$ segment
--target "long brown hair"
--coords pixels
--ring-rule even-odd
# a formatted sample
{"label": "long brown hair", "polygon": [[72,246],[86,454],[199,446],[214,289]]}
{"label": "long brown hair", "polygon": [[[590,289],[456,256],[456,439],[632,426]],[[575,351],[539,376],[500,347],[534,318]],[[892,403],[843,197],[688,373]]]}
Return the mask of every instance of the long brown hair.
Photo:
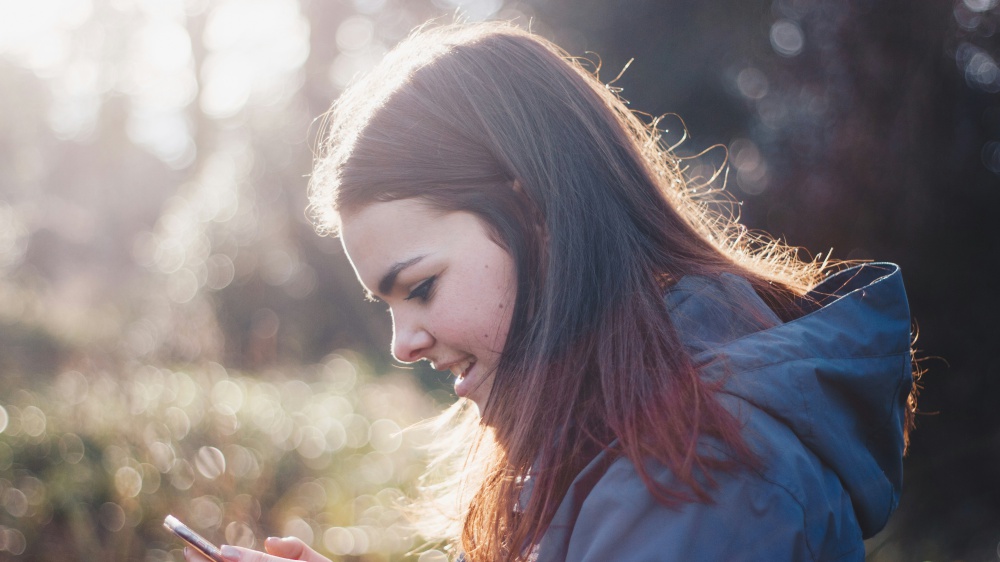
{"label": "long brown hair", "polygon": [[[316,161],[310,188],[310,210],[321,232],[337,232],[339,215],[375,202],[419,197],[442,209],[475,213],[512,257],[516,267],[517,289],[509,334],[474,444],[468,451],[466,478],[455,478],[463,499],[459,504],[460,547],[471,560],[518,560],[540,539],[573,478],[598,451],[610,450],[631,460],[652,495],[665,504],[708,500],[715,474],[754,462],[737,421],[715,399],[718,388],[700,378],[664,309],[663,292],[684,275],[716,276],[727,271],[744,277],[783,319],[796,316],[795,299],[818,281],[823,265],[799,260],[794,249],[747,233],[731,216],[713,210],[712,202],[691,193],[681,161],[663,145],[656,130],[627,109],[613,91],[548,41],[506,24],[477,24],[421,29],[394,49],[375,70],[344,92],[330,112],[328,136]],[[645,463],[653,459],[674,472],[678,487],[667,487],[650,479]],[[695,445],[708,436],[728,451],[722,458],[702,456]],[[530,475],[531,492],[522,492]]]}

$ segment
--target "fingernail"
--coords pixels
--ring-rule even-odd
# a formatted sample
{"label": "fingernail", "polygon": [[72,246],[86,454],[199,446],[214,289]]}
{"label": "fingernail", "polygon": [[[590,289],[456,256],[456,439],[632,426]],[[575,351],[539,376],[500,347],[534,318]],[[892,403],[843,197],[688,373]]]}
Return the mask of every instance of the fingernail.
{"label": "fingernail", "polygon": [[227,545],[221,547],[221,556],[225,559],[231,562],[239,562],[242,554],[239,550],[231,546]]}
{"label": "fingernail", "polygon": [[190,557],[190,547],[184,547],[183,550],[183,554],[186,559]]}
{"label": "fingernail", "polygon": [[292,539],[292,537],[269,537],[264,541],[267,542],[273,542],[277,543],[284,542],[288,541]]}

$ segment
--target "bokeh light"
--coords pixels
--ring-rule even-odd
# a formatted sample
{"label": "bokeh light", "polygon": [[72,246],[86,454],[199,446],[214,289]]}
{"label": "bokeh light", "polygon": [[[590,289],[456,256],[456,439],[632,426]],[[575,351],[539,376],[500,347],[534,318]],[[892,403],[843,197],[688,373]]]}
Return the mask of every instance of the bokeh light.
{"label": "bokeh light", "polygon": [[[401,489],[424,467],[423,442],[406,439],[402,430],[434,410],[412,378],[375,378],[339,353],[319,364],[304,366],[296,378],[263,380],[214,363],[179,371],[143,365],[111,384],[89,371],[66,370],[41,394],[22,392],[15,397],[22,406],[8,405],[1,410],[9,421],[1,434],[20,443],[51,442],[52,468],[66,475],[47,483],[20,465],[0,465],[0,513],[20,522],[11,529],[41,529],[63,493],[92,494],[96,482],[103,481],[111,495],[90,507],[94,523],[115,536],[141,530],[146,522],[170,511],[213,539],[254,548],[268,534],[294,534],[330,555],[393,557],[409,552],[418,544],[402,512],[405,494]],[[100,416],[94,414],[94,400],[61,400],[76,392],[101,395]],[[15,535],[5,536],[10,548],[25,548]],[[72,423],[86,415],[87,424]]]}
{"label": "bokeh light", "polygon": [[804,47],[805,40],[801,27],[794,21],[786,19],[782,19],[775,22],[771,27],[770,34],[770,38],[772,46],[777,53],[786,57],[792,57],[798,55]]}

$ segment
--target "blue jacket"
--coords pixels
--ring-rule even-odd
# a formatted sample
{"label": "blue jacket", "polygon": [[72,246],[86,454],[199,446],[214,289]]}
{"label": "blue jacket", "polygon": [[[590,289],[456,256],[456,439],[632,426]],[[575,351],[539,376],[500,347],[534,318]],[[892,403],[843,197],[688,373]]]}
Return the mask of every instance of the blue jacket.
{"label": "blue jacket", "polygon": [[[655,502],[629,460],[601,452],[575,479],[536,551],[538,562],[569,561],[764,560],[863,560],[865,539],[881,529],[898,503],[902,477],[903,426],[907,395],[911,387],[910,316],[898,266],[889,264],[867,264],[832,274],[809,295],[817,302],[812,311],[793,321],[782,324],[744,279],[727,274],[717,279],[685,276],[666,296],[667,309],[684,343],[705,377],[725,381],[720,399],[744,425],[744,436],[762,462],[760,470],[718,475],[712,503],[689,503],[672,509]],[[659,464],[649,463],[650,475],[669,486],[673,475]]]}

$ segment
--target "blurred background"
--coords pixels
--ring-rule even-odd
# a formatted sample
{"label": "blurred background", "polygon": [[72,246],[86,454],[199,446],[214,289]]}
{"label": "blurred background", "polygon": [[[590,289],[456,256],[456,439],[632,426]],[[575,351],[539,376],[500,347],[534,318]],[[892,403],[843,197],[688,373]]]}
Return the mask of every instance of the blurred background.
{"label": "blurred background", "polygon": [[634,109],[665,117],[668,139],[688,138],[678,149],[685,156],[712,149],[693,164],[693,175],[721,166],[728,147],[728,187],[746,223],[820,255],[893,261],[901,264],[928,369],[900,507],[887,529],[868,542],[869,560],[996,560],[1000,541],[1000,367],[994,266],[1000,259],[997,211],[1000,200],[1000,11],[997,0],[716,0],[31,0],[0,0],[0,560],[180,560],[179,544],[159,527],[171,511],[211,540],[257,547],[267,535],[296,534],[336,560],[444,560],[443,552],[420,553],[398,504],[423,468],[427,431],[405,428],[453,401],[447,377],[425,369],[402,370],[388,363],[389,320],[381,306],[365,302],[336,240],[317,237],[304,217],[305,191],[319,117],[345,86],[416,25],[433,17],[514,20],[557,42],[572,54],[601,59],[601,80],[610,81],[634,58],[616,85]]}

